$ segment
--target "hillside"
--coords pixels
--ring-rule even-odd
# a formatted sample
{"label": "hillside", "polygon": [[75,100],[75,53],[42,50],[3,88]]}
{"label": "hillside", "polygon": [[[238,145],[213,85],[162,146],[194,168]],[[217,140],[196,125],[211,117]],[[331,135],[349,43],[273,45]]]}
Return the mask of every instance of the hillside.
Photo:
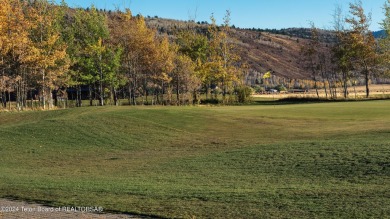
{"label": "hillside", "polygon": [[[252,76],[256,76],[257,73],[263,73],[267,71],[272,71],[274,75],[280,76],[285,78],[304,79],[310,78],[310,72],[302,68],[300,60],[300,53],[301,47],[308,43],[308,38],[310,38],[310,29],[298,28],[291,28],[278,31],[268,30],[246,29],[232,28],[231,35],[232,43],[233,41],[239,54],[250,66]],[[205,22],[199,23],[184,21],[147,17],[146,21],[149,27],[155,29],[161,34],[168,34],[171,38],[175,38],[175,34],[182,30],[195,29],[197,32],[206,33],[208,24]],[[327,44],[333,40],[330,31],[322,31],[323,49],[327,49]]]}
{"label": "hillside", "polygon": [[232,36],[235,40],[239,53],[243,60],[247,61],[252,69],[258,72],[272,71],[274,75],[281,76],[286,78],[305,79],[310,77],[310,73],[305,69],[302,68],[300,62],[300,53],[301,49],[307,42],[307,40],[299,38],[282,35],[263,32],[256,32],[248,30],[240,30],[236,29],[232,31]]}

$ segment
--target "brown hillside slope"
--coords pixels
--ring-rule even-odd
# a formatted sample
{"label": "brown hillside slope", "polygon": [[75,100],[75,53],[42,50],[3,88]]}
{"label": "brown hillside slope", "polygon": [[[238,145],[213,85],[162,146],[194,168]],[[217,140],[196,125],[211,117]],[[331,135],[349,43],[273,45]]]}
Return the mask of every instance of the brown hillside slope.
{"label": "brown hillside slope", "polygon": [[[262,73],[269,71],[273,72],[273,74],[281,77],[295,79],[310,79],[310,72],[302,67],[300,51],[303,46],[308,43],[307,39],[265,32],[232,28],[230,36],[232,41],[236,46],[237,51],[241,58],[248,63],[252,71]],[[169,19],[153,18],[148,17],[146,21],[149,27],[155,29],[161,33],[168,34],[171,38],[175,38],[175,34],[182,30],[194,29],[198,32],[203,33],[207,33],[207,24],[199,24],[192,22],[173,20]],[[322,49],[327,50],[327,44],[323,43]]]}
{"label": "brown hillside slope", "polygon": [[235,39],[235,43],[242,59],[248,62],[252,69],[262,73],[268,71],[272,71],[275,75],[287,78],[302,79],[310,78],[310,73],[305,69],[301,67],[300,62],[301,57],[300,56],[301,47],[307,42],[307,40],[281,35],[272,34],[263,32],[257,32],[246,30],[232,30],[232,37]]}

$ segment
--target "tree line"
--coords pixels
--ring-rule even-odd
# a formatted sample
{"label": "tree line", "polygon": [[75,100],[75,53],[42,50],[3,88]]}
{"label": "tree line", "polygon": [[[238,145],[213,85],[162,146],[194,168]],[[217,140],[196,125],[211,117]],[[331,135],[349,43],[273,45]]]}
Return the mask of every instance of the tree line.
{"label": "tree line", "polygon": [[[231,35],[230,11],[226,12],[222,25],[217,25],[213,15],[206,31],[197,31],[196,29],[180,30],[173,36],[159,34],[155,29],[148,28],[142,15],[133,16],[130,9],[105,12],[97,9],[93,6],[86,9],[72,9],[63,1],[59,4],[46,0],[4,0],[0,9],[0,102],[2,108],[11,108],[11,100],[15,102],[18,110],[29,108],[51,108],[61,105],[65,107],[68,99],[75,99],[75,106],[82,106],[83,100],[88,99],[88,105],[118,105],[120,99],[126,99],[130,105],[145,104],[178,105],[199,103],[203,94],[206,99],[221,101],[225,103],[246,102],[252,91],[246,84],[245,78],[251,68],[238,55],[234,39]],[[336,98],[336,89],[341,83],[344,90],[344,96],[348,97],[348,87],[355,85],[357,80],[365,80],[367,97],[368,97],[370,80],[374,74],[386,72],[390,51],[389,45],[390,23],[390,0],[384,6],[386,16],[382,25],[388,34],[377,43],[369,29],[370,17],[364,13],[361,1],[350,4],[350,16],[344,18],[339,8],[335,11],[334,21],[335,43],[325,49],[321,44],[319,30],[313,24],[310,42],[302,48],[302,61],[304,66],[312,72],[312,79],[315,88],[324,88],[327,96]]]}
{"label": "tree line", "polygon": [[236,54],[232,41],[229,37],[230,25],[230,11],[227,11],[223,25],[218,26],[213,15],[206,35],[193,30],[181,31],[174,40],[166,35],[159,35],[155,30],[148,28],[142,15],[133,16],[129,9],[107,13],[98,10],[93,6],[87,9],[71,9],[63,1],[58,5],[51,1],[43,0],[28,1],[12,0],[3,0],[0,12],[0,95],[2,108],[10,107],[10,101],[15,99],[17,109],[22,110],[28,107],[51,108],[66,100],[70,90],[78,106],[82,106],[82,99],[89,98],[89,104],[104,105],[108,103],[117,105],[120,98],[126,98],[130,104],[171,104],[175,105],[199,103],[201,91],[209,98],[215,98],[211,93],[211,88],[220,87],[223,102],[237,101],[236,90],[243,86],[242,74],[245,70],[245,65]]}

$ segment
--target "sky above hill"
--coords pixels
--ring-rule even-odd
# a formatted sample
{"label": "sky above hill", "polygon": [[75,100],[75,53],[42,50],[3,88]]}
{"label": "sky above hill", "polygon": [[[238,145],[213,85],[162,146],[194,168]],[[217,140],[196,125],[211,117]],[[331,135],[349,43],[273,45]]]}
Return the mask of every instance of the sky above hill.
{"label": "sky above hill", "polygon": [[[139,14],[146,16],[154,16],[183,20],[210,21],[210,16],[213,12],[218,23],[222,23],[222,19],[227,9],[231,11],[231,24],[243,28],[263,28],[278,29],[292,27],[309,27],[309,22],[313,22],[317,27],[329,29],[332,27],[333,14],[336,5],[341,5],[346,15],[349,9],[348,3],[355,0],[81,0],[65,0],[70,7],[87,7],[93,5],[100,9],[113,10],[117,8],[130,8],[134,15]],[[372,13],[371,30],[375,31],[380,29],[380,23],[384,17],[383,6],[386,0],[362,0],[365,11]]]}

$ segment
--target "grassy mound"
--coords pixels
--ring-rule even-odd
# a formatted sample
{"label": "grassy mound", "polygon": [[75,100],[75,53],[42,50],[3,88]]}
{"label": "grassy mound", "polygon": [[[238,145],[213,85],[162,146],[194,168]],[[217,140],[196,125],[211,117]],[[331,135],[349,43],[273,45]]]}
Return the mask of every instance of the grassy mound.
{"label": "grassy mound", "polygon": [[0,196],[37,201],[56,206],[70,205],[77,206],[101,206],[106,210],[162,217],[189,218],[276,218],[285,217],[314,218],[368,218],[384,218],[390,216],[390,126],[389,101],[369,101],[365,102],[353,102],[263,106],[192,107],[88,107],[75,109],[43,112],[0,113]]}

